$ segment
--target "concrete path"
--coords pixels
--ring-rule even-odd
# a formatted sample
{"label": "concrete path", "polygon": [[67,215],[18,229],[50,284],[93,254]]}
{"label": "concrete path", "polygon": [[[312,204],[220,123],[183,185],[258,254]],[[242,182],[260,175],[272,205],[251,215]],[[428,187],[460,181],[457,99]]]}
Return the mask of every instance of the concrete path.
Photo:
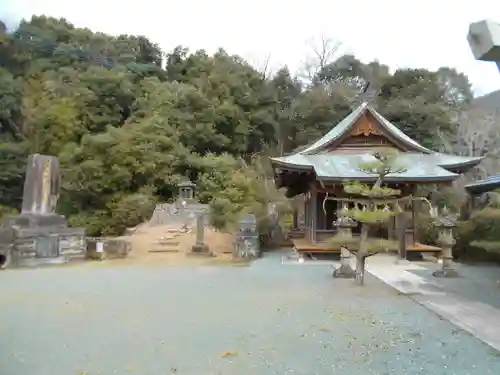
{"label": "concrete path", "polygon": [[500,351],[500,310],[495,308],[488,304],[475,301],[452,292],[447,291],[436,282],[417,275],[411,272],[425,269],[417,264],[395,264],[394,257],[379,255],[368,260],[367,271],[405,295],[462,329],[494,348]]}

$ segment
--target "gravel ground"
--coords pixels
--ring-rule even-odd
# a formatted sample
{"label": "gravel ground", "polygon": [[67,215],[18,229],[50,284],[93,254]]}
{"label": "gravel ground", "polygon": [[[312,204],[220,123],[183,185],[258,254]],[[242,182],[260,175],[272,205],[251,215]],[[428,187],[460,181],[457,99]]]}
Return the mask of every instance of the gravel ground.
{"label": "gravel ground", "polygon": [[205,375],[337,374],[362,375],[372,374],[473,375],[500,374],[500,354],[478,340],[461,331],[369,275],[365,287],[356,287],[351,280],[333,280],[330,266],[281,265],[278,254],[272,254],[248,267],[218,266],[206,267],[78,267],[7,271],[0,274],[0,375],[96,375],[127,374],[160,375],[174,374]]}
{"label": "gravel ground", "polygon": [[488,304],[500,310],[500,266],[493,264],[456,264],[460,277],[447,279],[445,278],[437,278],[432,275],[432,272],[439,269],[440,265],[434,264],[430,264],[427,262],[418,262],[417,264],[425,268],[425,270],[414,270],[408,271],[425,278],[431,282],[440,286],[449,292],[455,293],[466,298]]}

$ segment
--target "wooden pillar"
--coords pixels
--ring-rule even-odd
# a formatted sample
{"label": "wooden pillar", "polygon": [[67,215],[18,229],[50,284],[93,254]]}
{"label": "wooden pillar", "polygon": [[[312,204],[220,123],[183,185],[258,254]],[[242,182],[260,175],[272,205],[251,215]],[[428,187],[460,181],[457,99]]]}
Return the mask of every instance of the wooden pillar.
{"label": "wooden pillar", "polygon": [[411,244],[414,245],[415,245],[417,236],[416,219],[416,201],[412,199],[411,204],[411,209],[412,231],[410,239],[409,239]]}
{"label": "wooden pillar", "polygon": [[406,232],[407,224],[407,220],[404,212],[403,212],[395,216],[396,236],[399,243],[399,249],[398,254],[400,260],[406,260],[407,258],[406,250],[407,250]]}
{"label": "wooden pillar", "polygon": [[305,226],[305,237],[307,240],[311,240],[310,220],[310,200],[305,200],[304,205]]}
{"label": "wooden pillar", "polygon": [[299,229],[298,220],[298,208],[294,206],[293,212],[292,225],[292,230],[296,230]]}
{"label": "wooden pillar", "polygon": [[313,243],[316,242],[316,233],[318,217],[317,196],[317,190],[316,183],[314,182],[312,183],[311,184],[311,190],[310,188],[311,196],[311,239]]}

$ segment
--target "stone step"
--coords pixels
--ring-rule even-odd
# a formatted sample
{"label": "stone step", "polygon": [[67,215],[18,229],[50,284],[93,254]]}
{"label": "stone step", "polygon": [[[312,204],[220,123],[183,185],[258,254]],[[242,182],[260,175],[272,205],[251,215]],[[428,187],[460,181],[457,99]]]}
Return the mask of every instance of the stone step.
{"label": "stone step", "polygon": [[179,249],[173,248],[167,248],[163,249],[154,249],[147,251],[150,253],[175,253],[180,251]]}
{"label": "stone step", "polygon": [[156,245],[175,246],[177,246],[181,243],[179,241],[165,240],[160,240],[155,242]]}
{"label": "stone step", "polygon": [[177,228],[170,228],[165,231],[168,233],[179,233],[179,229]]}

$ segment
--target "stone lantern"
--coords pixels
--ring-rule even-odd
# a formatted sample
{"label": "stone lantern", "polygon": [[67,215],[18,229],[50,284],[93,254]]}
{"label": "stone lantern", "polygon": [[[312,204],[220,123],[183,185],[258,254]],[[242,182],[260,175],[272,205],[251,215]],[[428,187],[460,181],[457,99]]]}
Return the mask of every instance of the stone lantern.
{"label": "stone lantern", "polygon": [[455,267],[453,260],[452,249],[456,242],[453,235],[453,230],[456,226],[458,215],[449,213],[445,207],[441,216],[436,219],[434,224],[439,231],[438,242],[442,249],[442,270],[437,270],[432,274],[436,277],[458,277],[458,273]]}
{"label": "stone lantern", "polygon": [[179,200],[188,203],[190,203],[194,201],[194,191],[195,193],[196,184],[195,184],[189,180],[187,180],[182,182],[177,185],[179,189]]}
{"label": "stone lantern", "polygon": [[[341,245],[340,263],[340,267],[334,271],[333,276],[337,278],[355,278],[356,275],[355,272],[350,265],[350,259],[351,255],[349,251],[345,245]],[[357,222],[352,219],[345,214],[347,207],[344,205],[343,209],[338,212],[338,218],[333,224],[339,229],[339,235],[347,239],[352,238],[352,229],[357,226]]]}

